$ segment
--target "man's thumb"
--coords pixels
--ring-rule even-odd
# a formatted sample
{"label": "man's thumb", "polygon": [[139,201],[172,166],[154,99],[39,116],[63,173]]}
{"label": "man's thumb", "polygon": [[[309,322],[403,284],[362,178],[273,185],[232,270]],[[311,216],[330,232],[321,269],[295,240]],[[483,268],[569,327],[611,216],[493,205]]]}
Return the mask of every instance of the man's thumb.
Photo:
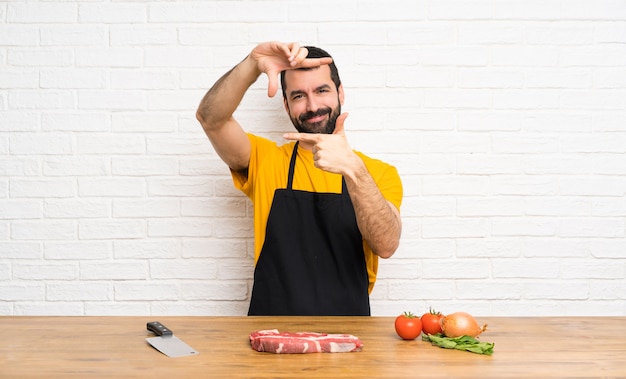
{"label": "man's thumb", "polygon": [[346,118],[348,117],[349,113],[342,113],[337,117],[336,122],[335,128],[333,134],[343,134],[344,132],[344,123]]}

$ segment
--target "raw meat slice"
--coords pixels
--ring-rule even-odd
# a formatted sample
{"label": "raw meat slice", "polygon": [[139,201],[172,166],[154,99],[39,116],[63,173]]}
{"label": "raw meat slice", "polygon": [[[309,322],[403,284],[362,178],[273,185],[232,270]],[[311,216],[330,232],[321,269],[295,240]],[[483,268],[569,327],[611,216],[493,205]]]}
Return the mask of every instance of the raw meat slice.
{"label": "raw meat slice", "polygon": [[251,346],[255,350],[261,352],[268,352],[280,354],[293,354],[316,353],[322,352],[327,353],[350,352],[357,352],[362,350],[363,344],[356,336],[345,334],[329,334],[310,332],[301,332],[297,333],[283,332],[281,332],[275,329],[271,330],[262,330],[251,333],[249,337]]}

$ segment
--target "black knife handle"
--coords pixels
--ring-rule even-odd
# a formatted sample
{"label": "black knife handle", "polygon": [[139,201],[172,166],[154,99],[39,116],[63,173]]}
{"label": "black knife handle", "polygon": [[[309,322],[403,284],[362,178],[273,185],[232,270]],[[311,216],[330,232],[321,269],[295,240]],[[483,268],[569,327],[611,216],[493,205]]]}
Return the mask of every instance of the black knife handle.
{"label": "black knife handle", "polygon": [[173,335],[173,331],[166,327],[164,325],[157,321],[153,322],[148,322],[147,325],[147,330],[148,330],[154,333],[155,335],[160,336],[169,336]]}

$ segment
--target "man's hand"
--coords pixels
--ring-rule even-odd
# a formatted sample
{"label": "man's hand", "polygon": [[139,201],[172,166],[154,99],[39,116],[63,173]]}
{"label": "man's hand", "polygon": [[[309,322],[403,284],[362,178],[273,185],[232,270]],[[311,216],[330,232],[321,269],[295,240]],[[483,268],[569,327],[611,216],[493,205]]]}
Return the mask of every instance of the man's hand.
{"label": "man's hand", "polygon": [[273,97],[276,93],[278,89],[278,76],[280,72],[289,69],[293,69],[307,67],[316,67],[322,65],[332,63],[332,58],[306,58],[308,50],[302,47],[297,43],[266,42],[256,46],[251,53],[250,57],[256,64],[257,69],[268,76],[269,81],[268,90],[268,96]]}
{"label": "man's hand", "polygon": [[348,113],[343,113],[336,119],[336,126],[333,134],[301,133],[285,133],[284,138],[288,140],[293,140],[300,141],[303,147],[312,151],[314,162],[316,167],[329,172],[345,175],[349,175],[358,167],[362,166],[363,162],[353,151],[349,145],[345,135],[344,126],[345,119],[348,117]]}

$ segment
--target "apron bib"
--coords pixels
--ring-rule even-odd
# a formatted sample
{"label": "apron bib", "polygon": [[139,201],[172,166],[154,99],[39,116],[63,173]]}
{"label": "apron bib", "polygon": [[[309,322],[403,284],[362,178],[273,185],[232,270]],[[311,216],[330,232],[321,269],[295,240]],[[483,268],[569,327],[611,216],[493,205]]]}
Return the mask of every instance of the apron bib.
{"label": "apron bib", "polygon": [[368,276],[362,244],[362,236],[357,226],[355,213],[343,177],[341,194],[308,192],[292,189],[298,143],[295,143],[290,162],[287,188],[275,190],[273,201],[268,217],[265,240],[255,269],[252,295],[248,315],[370,315],[368,288]]}

